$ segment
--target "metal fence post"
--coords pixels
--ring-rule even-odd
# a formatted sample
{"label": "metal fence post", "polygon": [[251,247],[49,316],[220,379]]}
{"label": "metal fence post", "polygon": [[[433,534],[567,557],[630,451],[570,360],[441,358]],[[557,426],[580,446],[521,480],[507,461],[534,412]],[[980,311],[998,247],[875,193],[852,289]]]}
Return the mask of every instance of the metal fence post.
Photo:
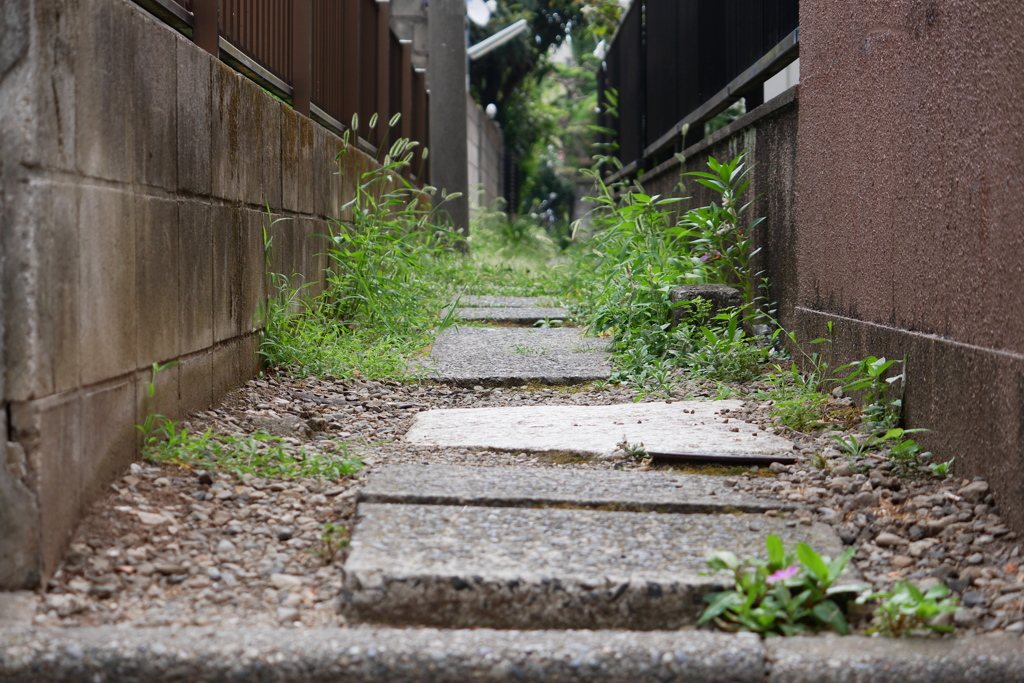
{"label": "metal fence post", "polygon": [[193,37],[195,44],[215,57],[219,57],[219,0],[193,0]]}
{"label": "metal fence post", "polygon": [[294,110],[306,116],[310,116],[311,78],[311,59],[312,23],[311,0],[293,0],[292,5],[292,100]]}
{"label": "metal fence post", "polygon": [[[343,57],[342,77],[343,87],[342,100],[343,104],[342,121],[346,126],[350,125],[353,114],[359,112],[360,78],[360,0],[339,0],[343,3],[344,11]],[[367,122],[360,122],[361,126],[365,126]],[[354,144],[358,141],[354,139],[350,141]]]}
{"label": "metal fence post", "polygon": [[387,146],[388,123],[391,116],[389,99],[390,57],[390,0],[378,0],[377,51],[377,70],[376,74],[377,82],[377,100],[375,104],[378,117],[375,142],[380,147]]}

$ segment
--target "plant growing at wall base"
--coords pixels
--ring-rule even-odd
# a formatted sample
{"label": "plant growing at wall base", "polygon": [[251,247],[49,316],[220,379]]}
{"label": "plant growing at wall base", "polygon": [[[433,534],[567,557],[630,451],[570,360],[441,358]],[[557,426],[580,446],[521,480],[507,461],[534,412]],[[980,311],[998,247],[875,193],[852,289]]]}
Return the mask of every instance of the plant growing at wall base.
{"label": "plant growing at wall base", "polygon": [[904,580],[896,583],[891,590],[865,594],[856,599],[859,604],[880,599],[872,625],[868,632],[890,637],[907,636],[922,632],[952,632],[956,627],[951,624],[939,624],[934,621],[943,615],[959,611],[956,595],[951,597],[949,589],[943,584],[938,584],[923,592],[910,581]]}
{"label": "plant growing at wall base", "polygon": [[[899,423],[902,407],[902,395],[905,377],[905,360],[899,361],[894,359],[888,360],[883,357],[868,356],[868,357],[840,367],[836,371],[851,370],[843,381],[842,388],[845,393],[863,391],[864,413],[867,418],[866,423],[870,428],[880,431],[895,427]],[[899,397],[893,400],[888,399],[890,387],[899,382]],[[901,367],[901,373],[888,377],[888,370],[897,363]]]}
{"label": "plant growing at wall base", "polygon": [[684,175],[692,177],[699,183],[720,194],[721,205],[713,203],[708,206],[692,209],[683,216],[676,233],[689,241],[693,254],[701,260],[709,272],[708,281],[732,284],[740,289],[745,304],[753,306],[755,274],[750,272],[750,261],[760,250],[753,247],[753,231],[765,218],[757,218],[744,226],[744,215],[753,202],[741,203],[741,197],[749,185],[748,176],[753,167],[746,167],[744,152],[729,162],[721,162],[710,156],[707,162],[711,172],[692,172]]}
{"label": "plant growing at wall base", "polygon": [[363,464],[359,458],[349,454],[347,445],[334,442],[323,442],[322,450],[305,447],[295,447],[282,438],[260,431],[245,435],[233,435],[217,434],[209,430],[201,434],[191,434],[177,422],[163,418],[156,430],[144,440],[143,455],[148,459],[192,469],[221,469],[235,473],[239,477],[247,473],[270,478],[319,477],[332,480],[348,476],[360,470]]}
{"label": "plant growing at wall base", "polygon": [[863,590],[863,586],[835,585],[855,551],[853,546],[832,561],[824,558],[805,543],[799,543],[795,551],[787,551],[778,536],[770,535],[766,538],[767,558],[750,558],[740,561],[733,553],[726,551],[716,552],[707,560],[710,570],[731,572],[734,580],[734,589],[710,594],[704,598],[708,605],[698,621],[698,625],[711,622],[725,630],[736,631],[751,631],[764,635],[796,635],[804,632],[830,629],[842,634],[850,633],[844,608],[847,602]]}

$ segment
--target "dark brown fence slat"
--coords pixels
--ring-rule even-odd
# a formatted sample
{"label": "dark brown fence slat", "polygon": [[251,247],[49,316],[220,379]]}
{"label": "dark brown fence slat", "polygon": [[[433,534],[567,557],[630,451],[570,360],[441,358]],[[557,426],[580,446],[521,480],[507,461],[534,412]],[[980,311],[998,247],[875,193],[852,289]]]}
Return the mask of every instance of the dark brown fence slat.
{"label": "dark brown fence slat", "polygon": [[292,24],[293,106],[299,113],[308,116],[310,112],[311,78],[311,31],[312,27],[311,0],[292,0],[293,9],[292,14]]}
{"label": "dark brown fence slat", "polygon": [[[220,32],[225,39],[257,63],[288,84],[292,84],[294,75],[292,65],[293,54],[292,17],[294,0],[220,0]],[[260,20],[272,11],[274,18],[271,22]],[[198,3],[208,0],[194,0]]]}
{"label": "dark brown fence slat", "polygon": [[218,9],[218,0],[194,0],[192,9],[194,22],[193,33],[195,42],[199,47],[216,56],[219,52]]}
{"label": "dark brown fence slat", "polygon": [[378,3],[374,0],[360,0],[359,15],[359,95],[360,135],[372,144],[376,144],[376,133],[368,127],[373,114],[377,112],[377,69]]}
{"label": "dark brown fence slat", "polygon": [[378,115],[377,129],[374,134],[374,142],[378,147],[386,144],[388,124],[391,115],[389,86],[390,74],[390,40],[391,32],[389,27],[390,15],[390,2],[383,1],[376,4],[378,9],[376,33],[376,79],[377,77],[375,108]]}

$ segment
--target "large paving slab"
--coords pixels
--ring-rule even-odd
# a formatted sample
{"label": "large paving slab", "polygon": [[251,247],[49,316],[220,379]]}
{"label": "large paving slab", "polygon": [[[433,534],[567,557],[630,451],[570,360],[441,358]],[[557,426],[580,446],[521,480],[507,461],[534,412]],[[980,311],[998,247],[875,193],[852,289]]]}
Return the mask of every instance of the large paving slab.
{"label": "large paving slab", "polygon": [[773,532],[789,545],[802,540],[833,558],[842,552],[842,544],[830,527],[821,524],[787,526],[786,519],[763,516],[641,513],[569,509],[538,509],[362,503],[351,543],[352,550],[344,566],[343,613],[358,621],[431,626],[517,628],[672,629],[694,624],[705,606],[702,596],[730,579],[724,575],[703,576],[707,557],[714,551],[728,549],[740,555],[763,555],[765,535]]}
{"label": "large paving slab", "polygon": [[431,410],[418,413],[404,439],[411,444],[501,450],[540,451],[560,451],[594,456],[610,454],[624,438],[630,443],[643,443],[649,451],[771,455],[791,454],[794,446],[790,440],[768,433],[759,427],[730,417],[728,412],[743,406],[738,400],[635,403],[600,406],[535,406]]}
{"label": "large paving slab", "polygon": [[549,297],[527,297],[505,296],[475,295],[463,295],[456,301],[459,306],[468,308],[481,307],[487,308],[498,307],[528,308],[548,306],[549,302]]}
{"label": "large paving slab", "polygon": [[765,683],[764,646],[756,635],[701,632],[525,631],[409,629],[386,628],[270,629],[203,627],[129,629],[117,627],[0,630],[0,679],[16,683],[104,681],[123,683],[166,681],[196,683],[242,681],[249,683],[319,682],[374,683],[441,683],[529,681],[555,683],[663,683],[667,681],[706,683]]}
{"label": "large paving slab", "polygon": [[461,327],[447,329],[439,335],[428,358],[415,359],[410,367],[414,371],[420,369],[426,372],[426,377],[465,386],[510,386],[533,382],[552,384],[571,384],[606,379],[611,375],[609,340],[583,336],[580,330],[572,328],[510,328]]}
{"label": "large paving slab", "polygon": [[668,471],[643,472],[596,470],[570,470],[558,468],[475,467],[451,465],[392,465],[375,471],[359,493],[361,502],[439,505],[463,505],[505,507],[546,507],[553,506],[641,512],[685,513],[760,512],[769,509],[788,509],[794,506],[778,500],[756,497],[736,490],[728,485],[725,477],[680,474]]}
{"label": "large paving slab", "polygon": [[457,319],[466,321],[518,325],[533,325],[538,322],[548,320],[564,320],[568,314],[566,308],[552,307],[478,307],[458,309],[455,313]]}
{"label": "large paving slab", "polygon": [[432,683],[527,681],[573,683],[685,683],[893,683],[1024,682],[1024,650],[1020,636],[972,636],[949,639],[836,637],[773,638],[763,641],[756,635],[685,630],[676,632],[459,630],[387,628],[262,629],[212,627],[132,628],[104,627],[0,629],[0,679],[14,683],[108,681],[123,683],[245,681],[255,683],[318,681]]}

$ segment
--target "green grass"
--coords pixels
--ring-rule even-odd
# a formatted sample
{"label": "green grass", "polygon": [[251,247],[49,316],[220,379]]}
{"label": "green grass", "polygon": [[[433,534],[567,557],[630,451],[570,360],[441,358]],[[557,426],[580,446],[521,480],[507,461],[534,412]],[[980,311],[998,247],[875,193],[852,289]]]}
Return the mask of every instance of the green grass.
{"label": "green grass", "polygon": [[345,477],[359,471],[362,467],[361,460],[349,452],[348,444],[335,441],[318,441],[319,449],[311,446],[294,446],[284,439],[259,431],[246,435],[233,435],[217,434],[209,430],[201,434],[190,433],[177,422],[160,417],[153,429],[145,435],[143,454],[149,460],[176,465],[190,469],[217,469],[231,472],[240,478],[244,473],[265,478],[289,479],[299,477],[315,477],[333,480]]}

